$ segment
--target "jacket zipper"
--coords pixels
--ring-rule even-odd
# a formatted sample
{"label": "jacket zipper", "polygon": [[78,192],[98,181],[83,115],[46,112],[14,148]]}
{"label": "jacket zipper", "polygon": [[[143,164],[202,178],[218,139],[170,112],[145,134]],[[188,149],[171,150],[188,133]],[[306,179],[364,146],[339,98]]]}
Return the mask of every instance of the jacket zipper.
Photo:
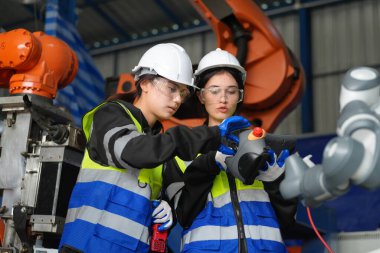
{"label": "jacket zipper", "polygon": [[241,253],[246,253],[248,252],[247,247],[244,229],[244,225],[242,219],[241,210],[240,205],[238,200],[236,184],[235,179],[230,173],[227,173],[228,180],[230,187],[231,202],[233,207],[237,226],[238,238],[238,252]]}

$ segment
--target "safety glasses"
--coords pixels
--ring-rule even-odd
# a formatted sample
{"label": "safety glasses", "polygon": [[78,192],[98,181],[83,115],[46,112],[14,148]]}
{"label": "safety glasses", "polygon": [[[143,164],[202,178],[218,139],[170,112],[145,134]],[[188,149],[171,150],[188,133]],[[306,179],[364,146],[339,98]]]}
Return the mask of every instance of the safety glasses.
{"label": "safety glasses", "polygon": [[154,85],[161,93],[170,98],[173,99],[177,98],[178,96],[183,104],[190,95],[190,92],[186,86],[185,85],[181,85],[174,83],[167,79],[160,77],[155,77],[152,82]]}
{"label": "safety glasses", "polygon": [[231,87],[224,88],[217,86],[213,86],[206,88],[202,88],[200,91],[202,96],[205,98],[213,99],[214,100],[219,99],[223,97],[238,103],[239,101],[240,103],[243,99],[244,93],[243,89],[239,89],[238,87]]}

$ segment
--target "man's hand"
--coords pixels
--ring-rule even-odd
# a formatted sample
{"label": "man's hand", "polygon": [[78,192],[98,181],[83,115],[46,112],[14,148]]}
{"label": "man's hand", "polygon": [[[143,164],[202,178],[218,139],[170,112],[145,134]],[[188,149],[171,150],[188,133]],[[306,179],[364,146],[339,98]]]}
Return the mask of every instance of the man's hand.
{"label": "man's hand", "polygon": [[158,223],[163,224],[158,227],[158,231],[163,231],[168,229],[172,226],[173,222],[173,217],[171,208],[167,202],[163,200],[161,202],[157,200],[153,200],[153,207],[155,208],[152,214],[153,219],[153,223]]}

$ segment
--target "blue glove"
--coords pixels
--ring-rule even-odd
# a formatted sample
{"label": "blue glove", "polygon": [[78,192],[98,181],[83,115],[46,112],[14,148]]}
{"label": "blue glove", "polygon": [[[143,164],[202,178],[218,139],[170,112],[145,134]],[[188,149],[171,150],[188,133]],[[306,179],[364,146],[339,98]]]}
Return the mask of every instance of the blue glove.
{"label": "blue glove", "polygon": [[153,200],[152,203],[154,208],[155,208],[152,214],[153,219],[153,223],[159,223],[163,224],[158,227],[158,231],[163,231],[168,229],[172,226],[173,222],[173,217],[171,208],[167,202],[163,200],[161,201],[157,200]]}
{"label": "blue glove", "polygon": [[284,173],[285,169],[285,161],[289,156],[289,150],[285,149],[281,151],[280,155],[277,157],[275,153],[271,148],[268,152],[269,156],[269,160],[264,168],[259,169],[259,175],[255,178],[257,179],[266,182],[270,182],[274,181]]}
{"label": "blue glove", "polygon": [[[249,121],[245,118],[241,116],[232,116],[228,118],[222,121],[222,122],[219,126],[220,133],[222,138],[227,138],[225,139],[231,140],[238,144],[240,139],[236,136],[232,134],[232,132],[238,130],[246,128],[248,128],[250,125]],[[222,143],[218,150],[219,151],[224,154],[229,155],[234,155],[235,151],[230,148],[229,148],[224,145]]]}

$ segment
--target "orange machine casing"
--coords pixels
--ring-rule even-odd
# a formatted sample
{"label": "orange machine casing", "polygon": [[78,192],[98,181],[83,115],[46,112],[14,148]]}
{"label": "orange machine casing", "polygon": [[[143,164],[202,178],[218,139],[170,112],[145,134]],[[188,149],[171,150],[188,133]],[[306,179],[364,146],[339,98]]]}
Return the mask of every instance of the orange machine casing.
{"label": "orange machine casing", "polygon": [[34,94],[52,99],[56,97],[57,90],[64,87],[74,79],[78,69],[78,61],[76,55],[67,44],[55,37],[47,35],[42,32],[36,32],[32,33],[24,29],[17,29],[0,34],[0,85],[4,87],[9,87],[10,94]]}

